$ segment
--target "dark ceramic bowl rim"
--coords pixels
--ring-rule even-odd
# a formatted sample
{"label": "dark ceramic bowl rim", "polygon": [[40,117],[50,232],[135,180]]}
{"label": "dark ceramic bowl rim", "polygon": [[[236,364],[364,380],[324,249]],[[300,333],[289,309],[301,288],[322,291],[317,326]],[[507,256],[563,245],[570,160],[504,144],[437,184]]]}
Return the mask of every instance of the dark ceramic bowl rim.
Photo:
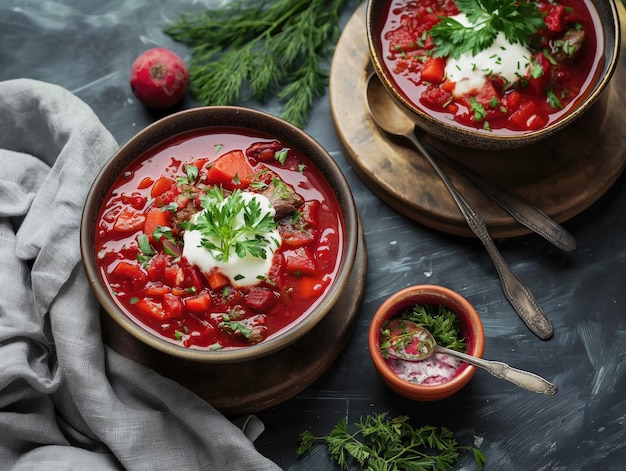
{"label": "dark ceramic bowl rim", "polygon": [[[443,121],[425,112],[410,101],[395,87],[380,56],[380,41],[378,37],[381,4],[385,4],[389,0],[368,0],[366,10],[366,28],[370,60],[376,73],[393,99],[405,113],[420,127],[430,127],[441,128],[438,137],[447,140],[446,136],[450,137],[450,142],[488,149],[504,149],[524,146],[546,138],[563,129],[585,112],[598,99],[609,83],[618,63],[621,43],[621,30],[620,19],[615,0],[604,0],[610,12],[612,34],[608,34],[605,26],[603,33],[605,45],[609,45],[611,52],[610,56],[605,55],[603,61],[605,65],[600,64],[596,80],[591,85],[592,89],[576,108],[560,119],[539,130],[509,135],[491,134]],[[480,142],[480,145],[471,145],[472,142]]]}
{"label": "dark ceramic bowl rim", "polygon": [[[299,339],[319,323],[337,301],[349,279],[356,257],[358,238],[358,218],[352,194],[346,179],[336,162],[320,144],[302,130],[279,118],[261,111],[235,106],[210,106],[190,109],[175,113],[151,124],[139,132],[118,149],[97,175],[86,198],[80,226],[80,245],[83,264],[90,286],[105,312],[126,331],[141,342],[157,350],[182,359],[208,363],[222,364],[247,361],[274,353]],[[328,181],[336,196],[343,214],[344,226],[344,244],[343,261],[340,265],[335,280],[324,297],[313,311],[284,331],[258,344],[238,349],[215,351],[186,348],[172,343],[149,332],[127,316],[111,298],[99,275],[94,246],[95,222],[106,195],[114,180],[127,165],[155,146],[177,135],[201,129],[221,126],[239,127],[263,132],[281,139],[297,148],[315,164]]]}
{"label": "dark ceramic bowl rim", "polygon": [[463,387],[473,376],[476,370],[475,366],[467,364],[462,365],[463,370],[446,383],[435,385],[424,385],[412,383],[397,376],[386,364],[380,350],[380,328],[385,321],[397,316],[400,312],[417,304],[442,304],[450,309],[459,316],[458,311],[451,306],[452,303],[463,304],[467,311],[467,318],[458,317],[462,324],[462,329],[472,331],[472,337],[467,353],[476,357],[481,358],[484,352],[484,332],[482,322],[478,314],[466,298],[451,289],[438,285],[424,284],[410,286],[394,293],[385,300],[376,312],[371,322],[368,334],[368,344],[372,361],[381,376],[393,389],[398,388],[405,390],[410,390],[412,395],[416,397],[421,396],[425,400],[436,400],[453,394]]}

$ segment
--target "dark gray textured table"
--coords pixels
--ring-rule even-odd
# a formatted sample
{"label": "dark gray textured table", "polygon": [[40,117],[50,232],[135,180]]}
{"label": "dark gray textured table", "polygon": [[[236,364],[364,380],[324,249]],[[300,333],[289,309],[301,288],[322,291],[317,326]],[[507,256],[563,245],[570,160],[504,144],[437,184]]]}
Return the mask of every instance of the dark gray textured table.
{"label": "dark gray textured table", "polygon": [[[561,253],[536,235],[496,241],[517,274],[525,280],[554,324],[555,336],[547,342],[537,339],[521,322],[503,295],[494,268],[479,242],[433,231],[402,216],[380,201],[355,175],[342,154],[330,116],[328,97],[317,100],[312,118],[306,129],[336,158],[350,182],[365,229],[369,261],[367,286],[356,329],[342,355],[315,383],[290,400],[258,414],[267,428],[256,444],[260,451],[286,469],[334,470],[323,447],[315,448],[306,459],[296,458],[297,436],[305,429],[325,435],[341,417],[353,423],[366,414],[383,412],[408,415],[414,424],[446,425],[457,433],[460,444],[478,445],[488,458],[487,470],[619,470],[626,464],[626,238],[626,177],[622,176],[599,201],[564,225],[578,239],[575,253]],[[0,80],[25,77],[56,83],[68,89],[89,104],[121,144],[161,115],[147,112],[133,96],[128,85],[128,72],[133,59],[146,48],[166,45],[188,59],[188,51],[162,33],[162,27],[180,11],[203,8],[194,0],[115,0],[87,1],[5,0],[0,4]],[[454,289],[469,299],[483,318],[486,338],[485,357],[534,371],[561,386],[556,398],[533,395],[479,370],[468,386],[451,398],[435,403],[418,403],[405,400],[391,392],[378,377],[368,356],[366,335],[370,318],[384,299],[393,292],[411,284],[435,283]],[[279,114],[277,104],[241,103]],[[475,469],[469,456],[462,457],[455,469]],[[355,0],[343,15],[344,25],[358,4]],[[180,107],[186,108],[198,105],[188,97]]]}

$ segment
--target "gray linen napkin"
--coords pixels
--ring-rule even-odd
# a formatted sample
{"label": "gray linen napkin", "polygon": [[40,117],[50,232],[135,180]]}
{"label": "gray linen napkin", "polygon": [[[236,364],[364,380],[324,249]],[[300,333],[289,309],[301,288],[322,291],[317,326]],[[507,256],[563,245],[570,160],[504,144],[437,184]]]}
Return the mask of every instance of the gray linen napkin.
{"label": "gray linen napkin", "polygon": [[102,344],[98,314],[99,308],[83,273],[79,248],[79,226],[83,202],[96,173],[117,148],[117,143],[86,104],[59,86],[20,78],[0,83],[0,469],[118,469],[141,470],[187,469],[218,470],[267,470],[279,468],[256,451],[252,442],[263,431],[263,425],[253,416],[242,431],[213,408],[181,386],[121,356]]}

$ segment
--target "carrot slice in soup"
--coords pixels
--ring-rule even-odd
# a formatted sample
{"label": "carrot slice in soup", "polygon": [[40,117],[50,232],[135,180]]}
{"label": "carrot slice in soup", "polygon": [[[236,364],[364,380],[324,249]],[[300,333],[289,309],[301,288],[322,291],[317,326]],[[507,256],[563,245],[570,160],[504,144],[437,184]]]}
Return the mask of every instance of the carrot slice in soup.
{"label": "carrot slice in soup", "polygon": [[223,155],[216,160],[211,167],[208,173],[208,181],[216,185],[220,185],[229,190],[240,189],[249,186],[252,181],[254,172],[243,152],[240,150],[233,150]]}

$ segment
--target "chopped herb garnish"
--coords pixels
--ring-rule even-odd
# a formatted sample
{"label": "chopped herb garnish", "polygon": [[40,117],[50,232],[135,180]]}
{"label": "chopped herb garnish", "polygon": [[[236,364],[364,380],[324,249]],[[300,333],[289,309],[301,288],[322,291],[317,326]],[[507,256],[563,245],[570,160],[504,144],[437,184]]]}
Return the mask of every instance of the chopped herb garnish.
{"label": "chopped herb garnish", "polygon": [[457,0],[458,9],[466,15],[470,26],[465,26],[452,17],[442,17],[439,23],[431,28],[430,33],[435,45],[434,55],[438,57],[450,56],[458,59],[463,53],[468,52],[475,55],[491,46],[499,32],[503,32],[507,40],[512,43],[528,44],[532,35],[536,33],[544,24],[541,12],[534,2],[515,2],[508,0]]}
{"label": "chopped herb garnish", "polygon": [[[270,212],[262,210],[259,201],[256,197],[246,200],[240,190],[236,190],[227,198],[220,187],[213,187],[200,197],[202,209],[193,220],[182,225],[187,230],[198,230],[201,234],[201,245],[210,252],[217,261],[228,262],[233,251],[239,258],[244,258],[248,254],[254,257],[266,259],[267,255],[267,250],[272,241],[265,237],[278,228]],[[243,214],[243,224],[240,221]]]}
{"label": "chopped herb garnish", "polygon": [[178,186],[192,185],[198,180],[199,170],[197,166],[189,164],[184,165],[185,176],[180,176],[176,179]]}
{"label": "chopped herb garnish", "polygon": [[547,100],[549,105],[554,109],[558,109],[563,108],[563,105],[552,89],[548,89],[547,92]]}
{"label": "chopped herb garnish", "polygon": [[475,97],[470,97],[471,110],[473,111],[475,120],[479,122],[483,120],[487,117],[487,113],[483,105],[479,103]]}
{"label": "chopped herb garnish", "polygon": [[288,150],[290,149],[283,149],[281,150],[276,152],[274,156],[275,159],[282,165],[284,164],[288,155]]}

